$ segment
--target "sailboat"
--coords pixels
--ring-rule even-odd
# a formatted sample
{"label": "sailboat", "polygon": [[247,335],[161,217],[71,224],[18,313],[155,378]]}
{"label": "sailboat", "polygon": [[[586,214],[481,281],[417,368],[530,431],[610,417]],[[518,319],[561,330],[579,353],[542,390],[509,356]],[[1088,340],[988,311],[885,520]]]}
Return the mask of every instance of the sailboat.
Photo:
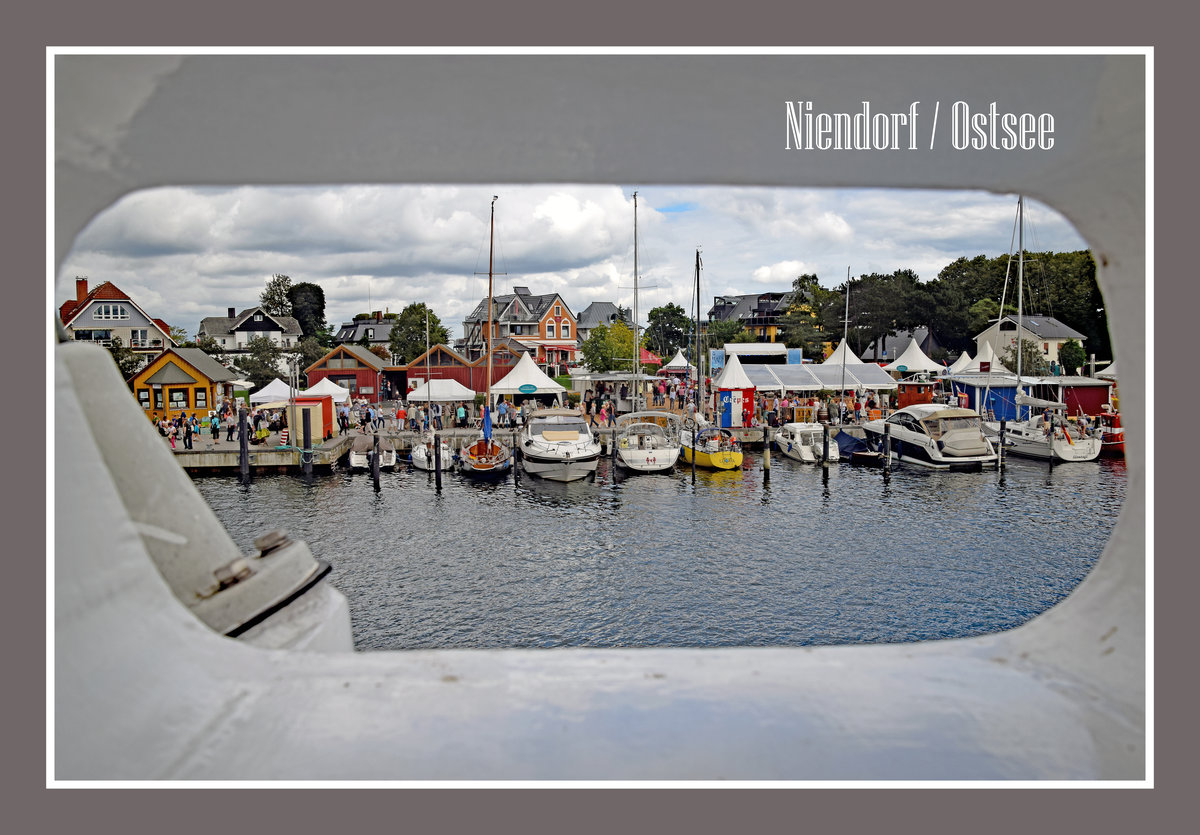
{"label": "sailboat", "polygon": [[700,253],[697,249],[695,266],[696,286],[696,352],[697,382],[695,400],[689,416],[680,432],[680,457],[684,462],[709,469],[724,470],[742,469],[744,456],[740,444],[730,431],[713,425],[704,419],[700,410],[700,329],[699,325],[700,289]]}
{"label": "sailboat", "polygon": [[[1102,446],[1101,439],[1066,419],[1066,403],[1037,398],[1024,394],[1021,387],[1023,348],[1023,240],[1024,222],[1023,196],[1018,198],[1018,288],[1016,346],[1016,369],[1017,385],[1015,399],[1018,420],[1006,425],[1004,435],[1004,451],[1018,456],[1050,461],[1054,463],[1090,461],[1098,457]],[[989,421],[984,424],[990,434],[1000,435],[1000,424],[996,421]],[[1020,419],[1021,407],[1026,408],[1026,419]],[[1032,413],[1034,409],[1041,409],[1041,415]]]}
{"label": "sailboat", "polygon": [[468,477],[479,480],[494,480],[504,477],[512,468],[512,455],[508,447],[493,438],[493,427],[491,418],[492,338],[494,258],[494,205],[499,196],[494,196],[491,205],[488,286],[488,314],[486,328],[486,392],[483,407],[481,437],[460,450],[458,461],[460,473]]}
{"label": "sailboat", "polygon": [[[453,466],[453,454],[447,441],[443,438],[437,438],[438,448],[436,447],[433,429],[424,430],[422,437],[414,443],[410,456],[410,460],[413,467],[424,471],[432,471],[440,465],[440,469],[447,470]],[[426,383],[431,385],[429,330],[429,311],[426,307],[426,350],[425,354],[426,372]],[[433,398],[428,398],[427,405],[431,402]]]}
{"label": "sailboat", "polygon": [[681,422],[678,416],[668,412],[653,410],[641,410],[641,349],[638,318],[638,250],[637,227],[637,193],[634,191],[634,299],[633,303],[635,372],[632,382],[633,411],[617,418],[614,435],[616,465],[631,472],[665,472],[673,469],[680,455],[680,434]]}

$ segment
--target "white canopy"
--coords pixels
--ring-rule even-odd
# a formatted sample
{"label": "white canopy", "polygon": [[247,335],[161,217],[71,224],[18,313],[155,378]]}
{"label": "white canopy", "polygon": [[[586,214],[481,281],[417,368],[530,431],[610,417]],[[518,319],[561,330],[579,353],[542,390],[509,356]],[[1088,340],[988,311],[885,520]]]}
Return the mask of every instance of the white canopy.
{"label": "white canopy", "polygon": [[350,394],[349,390],[326,377],[321,379],[318,383],[306,390],[300,393],[301,396],[331,396],[335,403],[349,402],[350,398]]}
{"label": "white canopy", "polygon": [[409,401],[422,401],[429,402],[434,401],[443,402],[467,400],[473,400],[476,393],[471,389],[452,379],[433,379],[419,386],[406,394],[405,399]]}
{"label": "white canopy", "polygon": [[929,358],[920,347],[916,339],[912,339],[899,358],[882,368],[886,371],[900,371],[903,366],[902,373],[935,372],[942,370],[946,367]]}
{"label": "white canopy", "polygon": [[968,367],[973,361],[968,352],[964,351],[960,355],[956,360],[944,373],[949,374],[957,373]]}
{"label": "white canopy", "polygon": [[838,347],[822,364],[828,365],[833,364],[862,364],[862,360],[855,355],[848,347],[846,340],[843,337]]}
{"label": "white canopy", "polygon": [[249,396],[249,402],[254,405],[288,399],[296,392],[289,385],[276,377],[267,385]]}
{"label": "white canopy", "polygon": [[[491,386],[491,393],[512,395],[525,394],[557,394],[566,392],[565,387],[553,380],[537,367],[529,353],[522,353],[516,367],[506,376]],[[531,388],[521,389],[527,386],[534,386]]]}
{"label": "white canopy", "polygon": [[1116,369],[1115,361],[1109,364],[1106,368],[1100,371],[1096,372],[1095,376],[1100,379],[1114,380],[1114,381],[1118,379],[1117,368]]}
{"label": "white canopy", "polygon": [[1000,372],[1005,373],[1010,373],[1008,369],[1004,367],[997,357],[990,343],[984,341],[977,357],[959,371],[963,373],[973,373],[980,372],[981,363],[986,362],[991,362],[990,371],[994,373]]}
{"label": "white canopy", "polygon": [[672,359],[661,368],[661,370],[670,371],[688,370],[695,371],[695,366],[689,363],[685,357],[681,348],[680,348]]}
{"label": "white canopy", "polygon": [[715,389],[723,390],[754,389],[755,385],[743,368],[736,353],[729,356],[728,361],[713,384]]}

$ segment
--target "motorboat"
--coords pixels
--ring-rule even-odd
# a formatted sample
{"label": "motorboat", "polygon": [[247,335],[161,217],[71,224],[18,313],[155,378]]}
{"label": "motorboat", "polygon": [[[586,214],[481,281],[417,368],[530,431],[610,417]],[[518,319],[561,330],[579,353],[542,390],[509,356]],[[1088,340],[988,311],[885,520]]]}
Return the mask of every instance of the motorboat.
{"label": "motorboat", "polygon": [[410,462],[414,468],[426,471],[432,471],[439,463],[442,470],[449,470],[454,464],[454,454],[446,439],[439,437],[437,446],[441,449],[435,448],[434,437],[432,433],[427,433],[414,444],[410,454]]}
{"label": "motorboat", "polygon": [[574,481],[595,475],[601,451],[601,445],[589,428],[582,414],[575,409],[552,408],[535,410],[522,428],[517,441],[521,464],[525,472],[549,480],[564,482]]}
{"label": "motorboat", "polygon": [[775,434],[774,439],[776,447],[780,453],[794,460],[813,464],[825,460],[832,462],[839,460],[839,447],[833,438],[826,439],[825,426],[819,423],[803,422],[790,422],[784,424]]}
{"label": "motorboat", "polygon": [[[370,470],[372,466],[372,457],[375,451],[374,436],[360,435],[355,437],[348,455],[348,464],[351,469],[362,470]],[[379,444],[380,461],[379,465],[381,469],[394,469],[397,459],[396,451],[390,441],[381,438]]]}
{"label": "motorboat", "polygon": [[694,463],[699,467],[718,470],[731,470],[740,469],[743,464],[743,453],[739,442],[730,430],[709,424],[683,428],[680,434],[681,458],[685,463]]}
{"label": "motorboat", "polygon": [[1125,457],[1125,445],[1124,432],[1119,413],[1114,411],[1104,411],[1095,418],[1101,437],[1100,456]]}
{"label": "motorboat", "polygon": [[898,410],[885,419],[878,419],[866,422],[861,427],[874,448],[882,449],[887,435],[891,458],[897,461],[931,468],[956,470],[977,469],[997,461],[997,453],[984,430],[982,418],[972,410],[938,404],[913,404]]}
{"label": "motorboat", "polygon": [[681,421],[678,415],[663,411],[640,411],[619,416],[616,421],[614,439],[616,461],[619,466],[630,471],[647,473],[668,471],[673,469],[680,456],[680,439]]}

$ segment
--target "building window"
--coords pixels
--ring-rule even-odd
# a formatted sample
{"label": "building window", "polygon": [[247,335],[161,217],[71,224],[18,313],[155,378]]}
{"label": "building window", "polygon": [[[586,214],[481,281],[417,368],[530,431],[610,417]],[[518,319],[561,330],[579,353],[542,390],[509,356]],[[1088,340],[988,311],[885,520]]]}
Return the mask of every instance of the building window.
{"label": "building window", "polygon": [[375,332],[374,328],[367,328],[366,332],[366,336],[368,340],[374,340]]}
{"label": "building window", "polygon": [[1049,344],[1047,343],[1043,343],[1043,353],[1046,355],[1050,354],[1049,353]]}
{"label": "building window", "polygon": [[254,321],[259,322],[263,320],[263,315],[260,313],[256,313],[254,317]]}
{"label": "building window", "polygon": [[195,390],[195,405],[196,409],[203,409],[207,410],[208,406],[207,395],[207,389],[201,388]]}
{"label": "building window", "polygon": [[144,410],[148,410],[151,408],[150,399],[150,389],[138,389],[138,399],[139,403]]}
{"label": "building window", "polygon": [[103,304],[97,306],[92,317],[95,319],[107,320],[120,319],[130,319],[128,311],[123,305],[115,304]]}
{"label": "building window", "polygon": [[154,390],[155,400],[155,409],[162,411],[164,407],[164,396],[162,388],[157,388]]}
{"label": "building window", "polygon": [[557,317],[561,317],[562,313],[561,310],[561,306],[555,306],[554,309],[554,316]]}
{"label": "building window", "polygon": [[565,339],[570,338],[571,332],[571,327],[569,322],[565,321],[561,323],[561,337]]}
{"label": "building window", "polygon": [[172,411],[177,410],[184,410],[188,408],[188,389],[184,388],[174,388],[168,390],[168,397],[169,407]]}
{"label": "building window", "polygon": [[130,348],[139,348],[148,346],[148,333],[147,329],[132,329],[130,333]]}
{"label": "building window", "polygon": [[546,330],[547,338],[552,339],[556,337],[556,333],[555,324],[552,322],[546,322]]}

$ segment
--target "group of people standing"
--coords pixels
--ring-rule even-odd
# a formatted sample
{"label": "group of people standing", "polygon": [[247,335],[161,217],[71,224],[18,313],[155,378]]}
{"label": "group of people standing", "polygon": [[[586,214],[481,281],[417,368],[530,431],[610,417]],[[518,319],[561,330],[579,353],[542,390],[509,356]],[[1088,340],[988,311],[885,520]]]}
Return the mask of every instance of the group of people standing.
{"label": "group of people standing", "polygon": [[[193,413],[180,412],[175,418],[165,416],[154,422],[160,434],[168,439],[172,449],[181,448],[191,450],[197,437],[211,432],[212,444],[220,444],[223,429],[226,442],[234,442],[239,420],[236,402],[222,400],[217,409],[203,416]],[[269,414],[259,409],[251,409],[247,419],[251,430],[250,443],[263,443],[274,427],[286,427],[286,420],[282,413]]]}

